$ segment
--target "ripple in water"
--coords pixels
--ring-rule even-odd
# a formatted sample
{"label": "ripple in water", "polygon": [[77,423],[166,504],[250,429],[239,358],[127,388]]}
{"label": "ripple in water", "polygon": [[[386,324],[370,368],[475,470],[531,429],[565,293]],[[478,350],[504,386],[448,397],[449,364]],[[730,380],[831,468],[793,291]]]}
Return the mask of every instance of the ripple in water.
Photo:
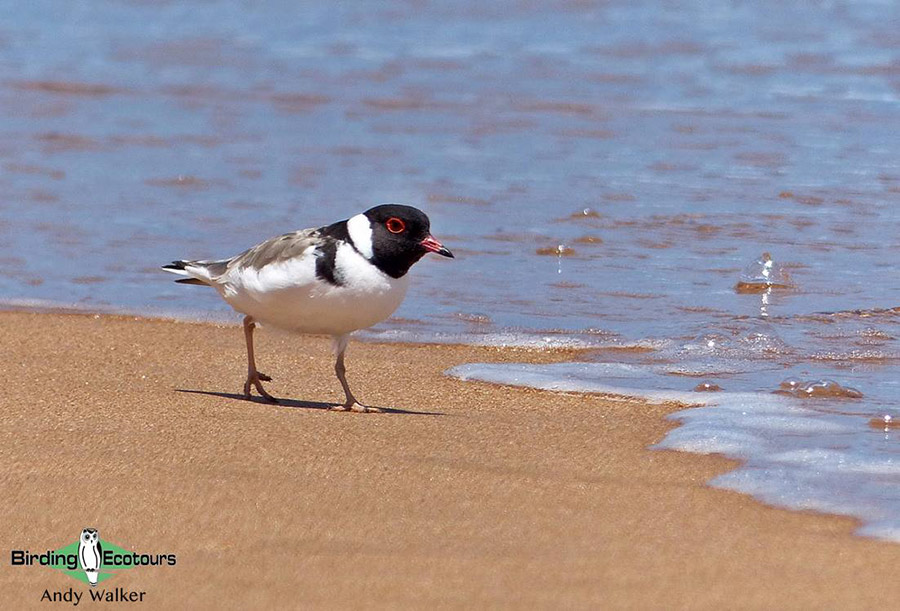
{"label": "ripple in water", "polygon": [[863,393],[856,389],[849,387],[845,387],[832,380],[801,381],[793,379],[788,379],[781,383],[776,393],[801,398],[832,398],[859,399],[863,398]]}
{"label": "ripple in water", "polygon": [[679,361],[698,358],[714,358],[719,359],[732,358],[766,358],[778,355],[790,354],[791,350],[781,338],[772,330],[762,330],[733,328],[729,333],[711,332],[700,335],[684,345],[678,352],[676,356]]}

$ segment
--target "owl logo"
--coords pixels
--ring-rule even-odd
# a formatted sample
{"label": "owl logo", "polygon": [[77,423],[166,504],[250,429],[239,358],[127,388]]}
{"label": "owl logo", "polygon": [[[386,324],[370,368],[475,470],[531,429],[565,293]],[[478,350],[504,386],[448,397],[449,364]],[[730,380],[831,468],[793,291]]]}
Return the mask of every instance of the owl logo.
{"label": "owl logo", "polygon": [[78,558],[92,588],[97,585],[99,573],[102,563],[102,548],[100,542],[98,529],[84,528],[79,538]]}

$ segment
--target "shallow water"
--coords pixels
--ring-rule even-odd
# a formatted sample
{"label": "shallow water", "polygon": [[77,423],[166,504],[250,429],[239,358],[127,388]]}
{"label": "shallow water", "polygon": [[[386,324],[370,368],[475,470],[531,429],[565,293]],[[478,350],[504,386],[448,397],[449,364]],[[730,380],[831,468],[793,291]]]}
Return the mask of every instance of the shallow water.
{"label": "shallow water", "polygon": [[[747,466],[716,481],[780,504],[845,511],[868,519],[870,534],[896,533],[896,433],[869,426],[869,420],[900,415],[896,402],[900,343],[900,278],[893,272],[900,247],[900,164],[897,147],[900,92],[899,19],[892,2],[638,4],[629,2],[475,3],[233,3],[116,1],[90,3],[7,3],[0,11],[0,295],[6,302],[231,317],[212,292],[173,284],[157,267],[177,257],[226,257],[276,233],[344,218],[378,202],[402,201],[424,208],[457,260],[430,258],[416,266],[414,287],[395,318],[372,331],[379,338],[598,348],[593,360],[628,365],[637,375],[618,385],[607,367],[583,374],[595,382],[651,391],[688,391],[707,382],[725,392],[695,394],[729,406],[733,394],[756,397],[764,427],[717,416],[722,407],[693,412],[666,444],[698,451],[723,451],[747,459]],[[801,398],[770,395],[785,380],[830,380],[860,390],[863,399]],[[765,251],[790,280],[771,287],[742,286]],[[798,409],[819,428],[778,428]],[[744,445],[715,446],[724,428]]]}

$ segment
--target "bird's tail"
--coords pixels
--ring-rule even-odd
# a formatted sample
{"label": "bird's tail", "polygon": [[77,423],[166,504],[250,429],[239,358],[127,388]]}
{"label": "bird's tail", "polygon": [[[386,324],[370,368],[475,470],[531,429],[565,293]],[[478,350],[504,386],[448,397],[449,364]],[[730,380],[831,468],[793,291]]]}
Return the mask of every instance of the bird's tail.
{"label": "bird's tail", "polygon": [[175,281],[179,283],[211,286],[226,270],[229,260],[211,261],[197,261],[177,260],[167,265],[161,266],[164,271],[185,277]]}

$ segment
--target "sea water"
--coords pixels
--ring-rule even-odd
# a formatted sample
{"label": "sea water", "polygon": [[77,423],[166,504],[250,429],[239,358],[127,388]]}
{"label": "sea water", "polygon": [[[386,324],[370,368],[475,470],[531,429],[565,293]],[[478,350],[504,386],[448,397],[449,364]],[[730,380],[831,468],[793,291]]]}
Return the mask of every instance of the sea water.
{"label": "sea water", "polygon": [[665,391],[701,407],[675,415],[682,423],[661,446],[740,457],[745,466],[713,481],[779,505],[858,515],[867,534],[898,539],[896,474],[900,317],[900,210],[898,11],[890,2],[637,3],[613,2],[186,2],[1,3],[0,18],[0,296],[8,305],[108,310],[237,320],[211,290],[175,284],[157,268],[172,259],[231,256],[269,236],[346,217],[377,203],[401,200],[427,210],[436,236],[458,255],[454,261],[431,257],[415,266],[413,288],[397,315],[368,334],[379,339],[584,348],[584,363],[527,368],[469,365],[453,372],[468,378],[590,391],[625,389],[652,398]]}

